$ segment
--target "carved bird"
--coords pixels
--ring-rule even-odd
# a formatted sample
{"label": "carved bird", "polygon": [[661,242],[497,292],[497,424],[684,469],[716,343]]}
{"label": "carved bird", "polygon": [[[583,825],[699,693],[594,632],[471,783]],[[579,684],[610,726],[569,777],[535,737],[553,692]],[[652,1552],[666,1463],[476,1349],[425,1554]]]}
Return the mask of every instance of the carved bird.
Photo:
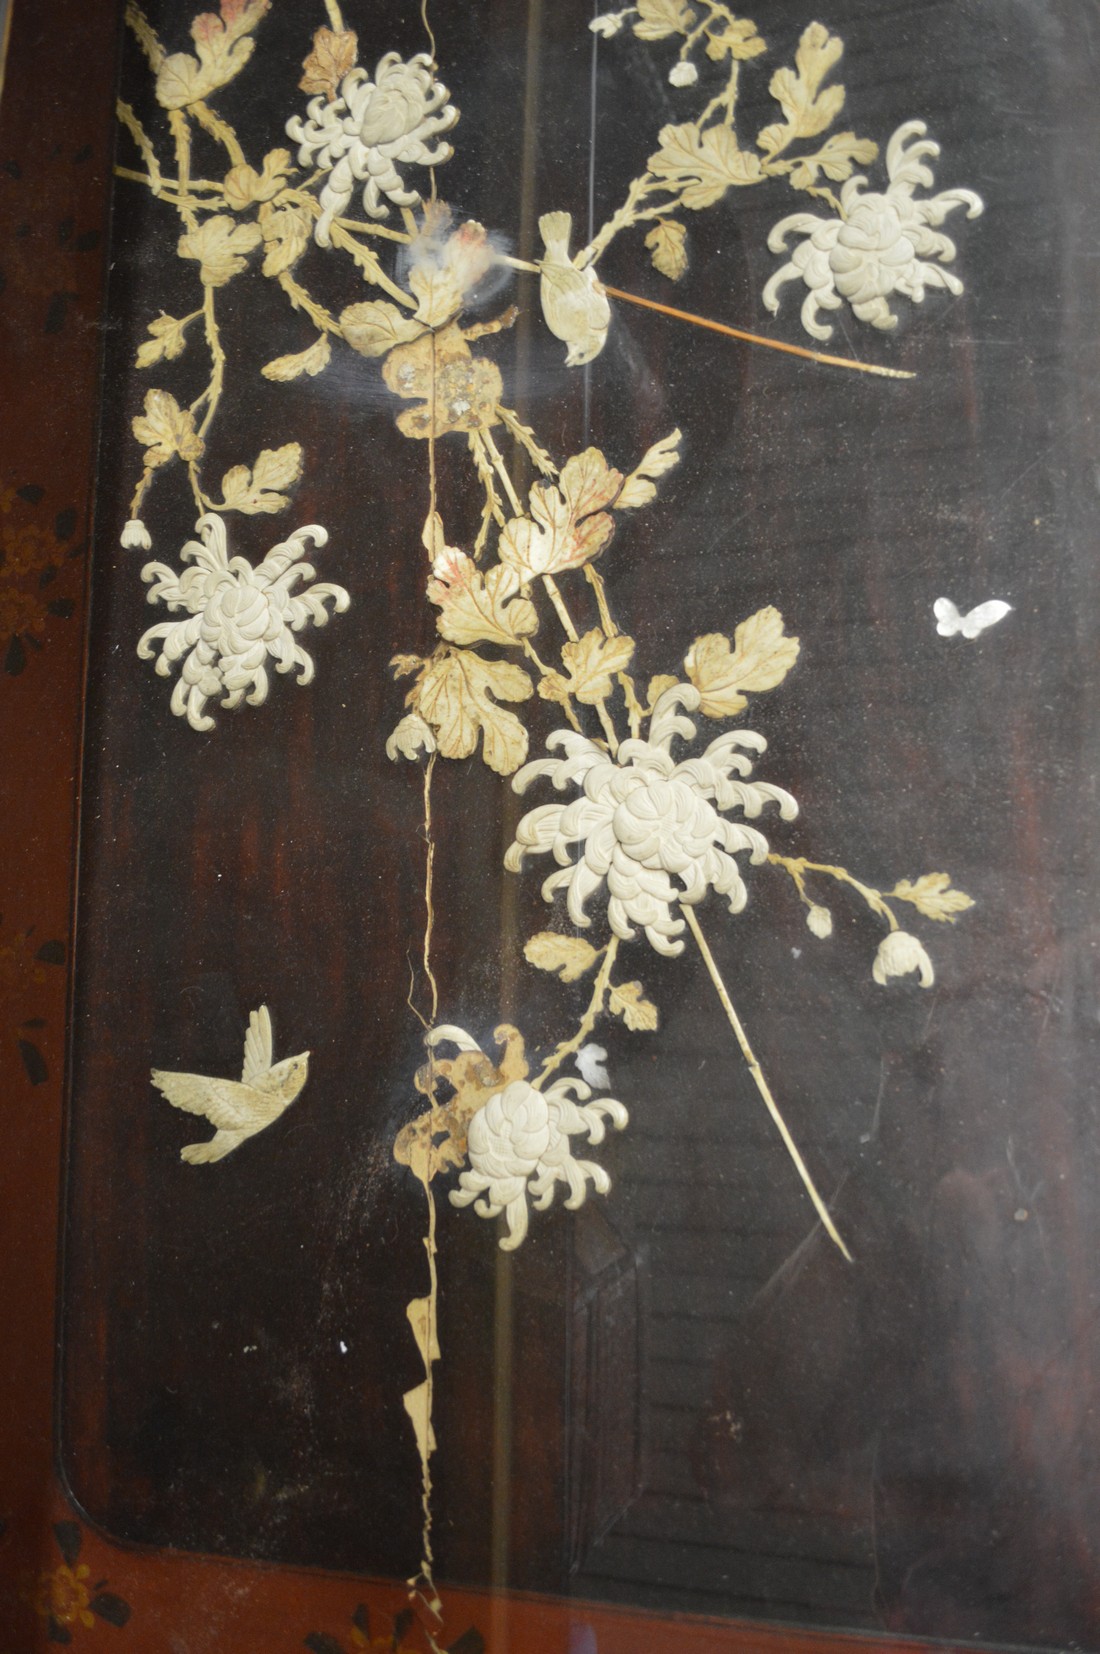
{"label": "carved bird", "polygon": [[181,1159],[192,1164],[216,1162],[236,1149],[242,1142],[271,1125],[299,1095],[307,1079],[309,1051],[273,1064],[272,1020],[265,1004],[251,1014],[244,1046],[244,1062],[241,1083],[192,1074],[152,1070],[152,1082],[172,1105],[189,1113],[206,1117],[217,1129],[214,1138],[182,1147]]}
{"label": "carved bird", "polygon": [[593,268],[578,269],[569,256],[568,247],[571,230],[571,214],[564,212],[553,212],[541,216],[539,225],[546,253],[538,263],[541,275],[540,294],[544,318],[550,331],[569,346],[565,363],[570,366],[584,365],[594,359],[603,349],[611,319],[610,304]]}

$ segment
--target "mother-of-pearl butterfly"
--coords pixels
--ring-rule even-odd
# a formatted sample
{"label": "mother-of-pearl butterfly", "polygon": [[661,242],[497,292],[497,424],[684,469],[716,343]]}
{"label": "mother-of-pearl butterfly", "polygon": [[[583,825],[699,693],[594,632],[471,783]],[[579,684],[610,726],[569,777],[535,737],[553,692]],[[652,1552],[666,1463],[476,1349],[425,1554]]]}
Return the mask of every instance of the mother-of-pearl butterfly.
{"label": "mother-of-pearl butterfly", "polygon": [[977,606],[964,615],[950,599],[942,597],[935,601],[933,608],[937,623],[936,631],[943,637],[960,635],[968,639],[976,639],[980,632],[1002,620],[1011,610],[1012,605],[1000,600],[989,600]]}

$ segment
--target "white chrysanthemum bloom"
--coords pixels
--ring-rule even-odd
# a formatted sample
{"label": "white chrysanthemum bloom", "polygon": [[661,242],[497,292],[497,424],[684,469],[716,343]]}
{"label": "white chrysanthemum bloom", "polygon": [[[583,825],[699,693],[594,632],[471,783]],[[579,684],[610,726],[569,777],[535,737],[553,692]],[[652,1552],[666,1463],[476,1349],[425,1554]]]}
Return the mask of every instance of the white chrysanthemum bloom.
{"label": "white chrysanthemum bloom", "polygon": [[754,818],[772,801],[786,820],[798,814],[795,800],[782,787],[749,780],[752,762],[739,748],[761,753],[767,742],[752,730],[735,729],[716,738],[699,757],[676,763],[669,750],[675,734],[691,740],[697,729],[677,708],[698,709],[701,695],[691,684],[677,684],[660,695],[651,718],[649,738],[624,740],[615,758],[583,736],[562,728],[549,735],[547,746],[564,748],[565,758],[529,762],[514,776],[513,787],[522,793],[536,776],[549,776],[557,788],[579,782],[583,795],[566,805],[545,805],[523,816],[504,865],[519,872],[525,852],[552,853],[561,867],[542,884],[546,901],[564,887],[571,921],[582,928],[590,923],[583,904],[607,881],[607,917],[613,934],[630,940],[640,924],[654,949],[670,957],[683,951],[684,920],[673,916],[676,905],[700,903],[710,888],[728,897],[730,912],[740,912],[748,896],[735,855],[747,850],[753,863],[765,860],[768,842],[759,830],[718,813],[735,808]]}
{"label": "white chrysanthemum bloom", "polygon": [[589,1183],[603,1195],[611,1188],[608,1173],[597,1163],[572,1156],[570,1137],[584,1135],[593,1146],[604,1139],[608,1119],[617,1130],[627,1125],[627,1109],[611,1097],[588,1102],[592,1089],[582,1081],[564,1077],[541,1091],[525,1079],[513,1081],[479,1108],[467,1127],[470,1167],[459,1175],[460,1187],[449,1194],[452,1204],[461,1207],[474,1203],[478,1215],[489,1218],[505,1213],[509,1233],[500,1240],[501,1249],[512,1250],[519,1246],[527,1234],[529,1202],[539,1211],[551,1206],[558,1182],[568,1185],[565,1207],[575,1210],[585,1202]]}
{"label": "white chrysanthemum bloom", "polygon": [[678,61],[669,72],[668,79],[671,85],[678,88],[693,86],[698,82],[698,71],[695,65],[687,59]]}
{"label": "white chrysanthemum bloom", "polygon": [[764,304],[775,314],[780,306],[779,288],[788,281],[802,279],[809,290],[801,309],[802,326],[815,338],[828,341],[834,329],[819,319],[819,310],[839,310],[846,299],[857,317],[884,331],[898,325],[888,301],[895,292],[922,303],[926,288],[944,288],[957,295],[964,291],[960,279],[940,265],[955,259],[955,242],[930,227],[942,224],[950,211],[965,205],[969,219],[983,212],[983,200],[970,189],[952,189],[922,200],[914,197],[916,187],[932,188],[935,177],[923,158],[940,154],[939,144],[924,138],[926,123],[915,119],[898,128],[887,147],[886,164],[890,182],[885,193],[863,193],[869,180],[858,174],[841,186],[841,218],[820,218],[805,212],[789,215],[774,226],[767,241],[772,253],[786,252],[788,235],[805,236],[788,261],[768,282],[763,293]]}
{"label": "white chrysanthemum bloom", "polygon": [[406,185],[398,169],[400,165],[436,166],[454,154],[449,143],[429,141],[454,126],[460,112],[447,102],[449,90],[433,77],[431,56],[420,52],[405,62],[397,52],[389,52],[378,63],[373,81],[361,67],[351,70],[340,83],[340,96],[330,103],[321,95],[309,101],[307,121],[296,115],[287,122],[286,131],[299,146],[298,163],[331,172],[320,196],[322,212],[314,230],[318,245],[329,247],[331,221],[348,207],[356,182],[363,182],[363,206],[368,215],[379,219],[389,213],[387,201],[404,208],[420,204],[420,194]]}
{"label": "white chrysanthemum bloom", "polygon": [[879,945],[872,971],[874,982],[885,986],[890,978],[919,972],[920,984],[923,988],[930,988],[934,982],[934,972],[932,962],[924,946],[915,936],[900,930],[894,930],[889,933]]}
{"label": "white chrysanthemum bloom", "polygon": [[142,520],[135,518],[127,521],[120,535],[120,543],[124,549],[138,549],[146,551],[150,550],[152,546],[152,539],[146,526]]}
{"label": "white chrysanthemum bloom", "polygon": [[242,557],[228,558],[225,523],[210,512],[195,525],[202,541],[190,541],[182,547],[181,560],[195,564],[181,574],[164,564],[152,562],[142,568],[142,579],[151,585],[147,601],[189,611],[187,620],[161,623],[144,632],[136,650],[143,660],[154,657],[154,641],[161,644],[154,669],[165,678],[182,658],[182,670],[171,697],[171,711],[199,731],[212,728],[215,720],[204,712],[207,701],[219,696],[221,706],[261,705],[269,689],[267,662],[274,659],[279,673],[298,669],[298,683],[310,683],[315,672],[311,656],[295,642],[293,635],[311,622],[320,626],[330,618],[324,604],[330,600],[336,613],[348,609],[350,596],[340,585],[320,583],[291,596],[294,583],[314,577],[315,569],[301,558],[310,541],[320,549],[327,541],[327,531],[319,525],[305,526],[271,549],[255,569]]}

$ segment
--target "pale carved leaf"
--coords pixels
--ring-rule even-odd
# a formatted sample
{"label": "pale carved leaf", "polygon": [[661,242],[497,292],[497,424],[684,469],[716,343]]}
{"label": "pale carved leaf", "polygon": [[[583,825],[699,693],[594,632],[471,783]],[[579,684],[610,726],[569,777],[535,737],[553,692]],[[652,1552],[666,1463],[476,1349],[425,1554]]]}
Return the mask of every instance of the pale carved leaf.
{"label": "pale carved leaf", "polygon": [[367,357],[381,357],[397,345],[409,343],[425,332],[424,323],[403,312],[387,301],[364,301],[345,308],[341,313],[339,319],[344,336],[353,349]]}
{"label": "pale carved leaf", "polygon": [[307,248],[311,240],[312,220],[308,209],[300,205],[279,207],[266,203],[261,206],[258,221],[264,244],[263,275],[275,278],[291,269]]}
{"label": "pale carved leaf", "polygon": [[278,382],[288,382],[304,375],[313,377],[322,372],[329,364],[331,357],[331,348],[327,336],[322,334],[305,351],[280,357],[265,364],[261,369],[262,375],[267,379]]}
{"label": "pale carved leaf", "polygon": [[645,237],[645,245],[650,251],[652,262],[657,271],[673,281],[678,281],[687,272],[686,227],[677,221],[661,219]]}
{"label": "pale carved leaf", "polygon": [[952,888],[950,874],[935,872],[922,876],[915,881],[901,880],[890,894],[896,898],[911,902],[925,917],[940,922],[955,923],[958,914],[974,906],[973,899],[962,891]]}
{"label": "pale carved leaf", "polygon": [[327,27],[321,27],[314,33],[312,50],[303,63],[303,74],[298,86],[310,95],[325,95],[331,102],[336,96],[340,82],[358,61],[356,33],[350,30],[335,31]]}
{"label": "pale carved leaf", "polygon": [[647,688],[647,711],[652,711],[657,701],[665,691],[676,686],[679,681],[675,676],[664,674],[657,674],[650,678]]}
{"label": "pale carved leaf", "polygon": [[210,95],[238,74],[251,57],[254,43],[247,37],[270,8],[270,0],[220,0],[219,13],[202,12],[192,20],[191,32],[197,51],[197,58],[185,53],[173,54],[163,59],[157,74],[156,95],[164,108],[181,108]]}
{"label": "pale carved leaf", "polygon": [[203,454],[203,443],[195,430],[191,410],[181,409],[172,394],[155,388],[146,394],[143,415],[136,416],[132,423],[134,437],[146,448],[145,465],[151,468],[159,467],[177,455],[186,463],[196,460]]}
{"label": "pale carved leaf", "polygon": [[685,669],[689,679],[701,694],[700,710],[707,716],[716,718],[733,716],[747,705],[745,692],[760,692],[776,687],[793,667],[799,652],[799,639],[785,634],[782,616],[773,606],[761,610],[737,627],[733,647],[723,634],[707,634],[696,639],[685,658]]}
{"label": "pale carved leaf", "polygon": [[748,20],[734,18],[729,21],[725,28],[708,33],[706,48],[707,54],[713,61],[719,61],[727,55],[740,61],[746,61],[762,54],[767,48],[766,43],[757,32],[755,24]]}
{"label": "pale carved leaf", "polygon": [[614,686],[612,676],[627,669],[633,657],[635,646],[633,638],[621,635],[608,639],[599,628],[590,631],[577,641],[565,643],[562,650],[562,657],[568,676],[552,673],[539,685],[539,692],[546,699],[560,700],[571,695],[583,704],[594,705],[607,699]]}
{"label": "pale carved leaf", "polygon": [[417,321],[429,328],[440,327],[456,315],[462,304],[463,291],[457,276],[452,270],[417,267],[410,271],[408,278],[409,289],[418,302],[415,314]]}
{"label": "pale carved leaf", "polygon": [[302,471],[302,449],[300,444],[292,442],[277,449],[261,451],[252,469],[242,465],[231,468],[222,479],[223,507],[249,514],[277,512],[289,504],[289,498],[280,491],[299,481]]}
{"label": "pale carved leaf", "polygon": [[199,261],[201,282],[210,287],[222,287],[246,268],[247,256],[262,241],[262,231],[256,224],[236,222],[226,214],[216,214],[195,229],[181,237],[178,244],[179,257]]}
{"label": "pale carved leaf", "polygon": [[292,170],[290,152],[282,147],[265,154],[260,172],[243,162],[231,168],[223,180],[224,199],[232,210],[240,212],[258,202],[270,201],[283,188],[287,176]]}
{"label": "pale carved leaf", "polygon": [[752,152],[741,150],[732,129],[723,125],[710,127],[703,131],[694,122],[665,126],[659,134],[661,149],[649,158],[648,170],[669,187],[680,192],[680,204],[691,210],[700,210],[716,203],[729,187],[755,184],[764,177],[759,157]]}
{"label": "pale carved leaf", "polygon": [[530,492],[531,517],[514,518],[507,523],[501,535],[498,550],[501,561],[516,569],[524,580],[581,567],[599,555],[614,533],[614,521],[608,513],[594,508],[597,501],[615,497],[621,484],[621,474],[609,467],[599,451],[593,449],[568,461],[557,486],[549,483],[535,485]]}
{"label": "pale carved leaf", "polygon": [[638,0],[637,10],[640,18],[634,25],[634,33],[639,38],[647,40],[660,40],[675,34],[687,33],[695,19],[695,14],[684,0]]}
{"label": "pale carved leaf", "polygon": [[765,128],[758,136],[757,145],[768,154],[775,154],[797,138],[812,138],[825,130],[839,114],[845,103],[845,88],[840,84],[822,89],[821,83],[843,54],[843,42],[819,23],[811,23],[803,33],[796,55],[795,69],[784,67],[777,70],[771,80],[769,90],[784,111],[785,121]]}
{"label": "pale carved leaf", "polygon": [[148,332],[153,336],[139,347],[136,359],[136,367],[143,368],[154,365],[162,359],[173,360],[184,351],[186,340],[186,328],[194,318],[177,319],[163,313],[148,325]]}
{"label": "pale carved leaf", "polygon": [[169,109],[180,109],[207,98],[239,73],[248,61],[254,48],[254,41],[244,40],[217,55],[197,58],[189,53],[174,53],[164,59],[157,74],[156,95],[162,106]]}
{"label": "pale carved leaf", "polygon": [[434,729],[442,757],[465,758],[474,754],[481,736],[483,761],[501,775],[511,774],[526,759],[528,734],[517,717],[496,702],[522,702],[534,692],[528,674],[512,663],[487,660],[470,650],[455,649],[433,659],[412,692],[409,702]]}
{"label": "pale carved leaf", "polygon": [[653,481],[666,473],[680,462],[679,446],[682,439],[682,432],[677,427],[672,433],[649,448],[636,468],[627,478],[616,500],[616,509],[635,509],[650,503],[657,493]]}
{"label": "pale carved leaf", "polygon": [[872,141],[858,138],[855,133],[848,131],[830,135],[814,155],[800,158],[789,174],[790,184],[797,189],[809,189],[815,184],[820,173],[833,182],[842,182],[851,176],[855,165],[869,165],[878,155],[878,146]]}
{"label": "pale carved leaf", "polygon": [[642,982],[634,981],[628,983],[610,987],[608,1003],[611,1013],[622,1017],[628,1029],[635,1031],[655,1031],[659,1023],[659,1014],[656,1006],[645,998]]}
{"label": "pale carved leaf", "polygon": [[529,939],[524,948],[524,957],[535,967],[545,971],[558,973],[563,982],[570,983],[578,980],[593,968],[599,956],[597,950],[581,938],[565,936],[555,932],[540,932]]}
{"label": "pale carved leaf", "polygon": [[623,481],[622,474],[608,464],[604,455],[598,448],[591,447],[566,461],[557,484],[569,505],[574,518],[579,519],[600,511],[614,500],[620,491]]}
{"label": "pale carved leaf", "polygon": [[533,604],[519,594],[520,577],[513,568],[498,564],[483,574],[470,557],[460,550],[444,547],[434,560],[432,577],[427,583],[427,597],[440,609],[436,628],[447,641],[462,645],[486,641],[509,647],[518,645],[523,637],[533,634],[538,629],[538,616]]}

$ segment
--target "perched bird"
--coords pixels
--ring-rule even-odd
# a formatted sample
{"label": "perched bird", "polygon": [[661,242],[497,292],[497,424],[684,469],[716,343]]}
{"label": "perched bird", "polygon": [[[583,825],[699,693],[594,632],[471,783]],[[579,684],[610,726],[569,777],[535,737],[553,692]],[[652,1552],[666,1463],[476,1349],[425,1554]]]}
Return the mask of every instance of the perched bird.
{"label": "perched bird", "polygon": [[537,263],[541,274],[540,296],[545,321],[550,331],[569,346],[565,363],[570,366],[585,365],[603,350],[611,319],[610,304],[593,268],[580,269],[570,260],[568,248],[571,231],[571,215],[566,212],[553,212],[541,216],[539,224],[546,255]]}
{"label": "perched bird", "polygon": [[241,1083],[192,1074],[152,1070],[152,1082],[172,1105],[191,1114],[205,1116],[217,1129],[213,1139],[187,1145],[181,1151],[181,1159],[194,1165],[222,1159],[247,1139],[271,1125],[299,1095],[308,1077],[308,1051],[273,1064],[272,1024],[265,1004],[251,1014],[244,1047],[244,1062]]}

